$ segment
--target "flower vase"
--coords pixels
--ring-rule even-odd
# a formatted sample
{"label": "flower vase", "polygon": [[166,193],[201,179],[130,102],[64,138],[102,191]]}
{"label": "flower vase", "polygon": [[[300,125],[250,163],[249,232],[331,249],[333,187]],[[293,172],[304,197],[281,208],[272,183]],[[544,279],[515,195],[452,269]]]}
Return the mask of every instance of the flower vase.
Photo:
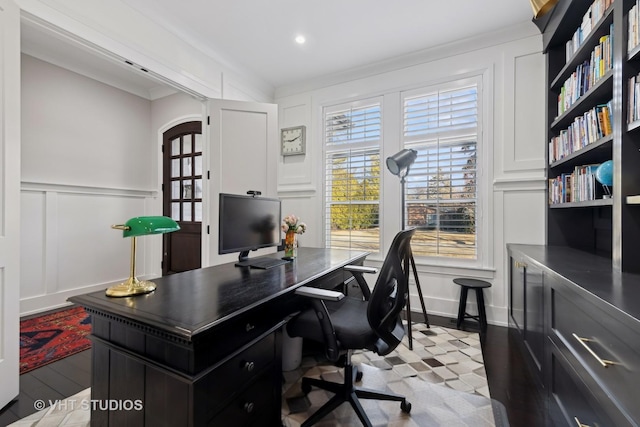
{"label": "flower vase", "polygon": [[295,231],[287,231],[285,237],[285,242],[284,246],[285,254],[285,258],[292,259],[296,257],[297,242],[296,241],[297,235]]}

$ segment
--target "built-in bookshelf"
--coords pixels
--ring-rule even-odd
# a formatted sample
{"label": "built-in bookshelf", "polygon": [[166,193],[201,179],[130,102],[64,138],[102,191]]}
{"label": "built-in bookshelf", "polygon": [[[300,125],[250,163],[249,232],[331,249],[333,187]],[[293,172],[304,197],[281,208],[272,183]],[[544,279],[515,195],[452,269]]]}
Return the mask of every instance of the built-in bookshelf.
{"label": "built-in bookshelf", "polygon": [[[560,0],[547,20],[543,38],[544,51],[547,56],[547,175],[549,186],[547,217],[547,240],[550,245],[567,246],[610,257],[614,270],[640,272],[640,211],[640,106],[640,0]],[[598,166],[609,160],[613,161],[613,187],[605,187],[593,176]]]}

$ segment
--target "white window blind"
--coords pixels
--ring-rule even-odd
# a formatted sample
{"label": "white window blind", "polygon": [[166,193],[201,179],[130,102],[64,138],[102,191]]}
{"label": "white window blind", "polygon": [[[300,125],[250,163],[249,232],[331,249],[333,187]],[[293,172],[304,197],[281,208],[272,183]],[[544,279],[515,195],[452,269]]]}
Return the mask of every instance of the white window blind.
{"label": "white window blind", "polygon": [[406,179],[405,196],[405,211],[406,225],[420,227],[412,240],[412,249],[415,256],[427,256],[477,259],[478,166],[478,130],[479,116],[477,83],[451,88],[433,88],[403,94],[403,147],[417,150],[418,155]]}
{"label": "white window blind", "polygon": [[324,111],[325,125],[325,237],[326,247],[359,249],[375,252],[379,252],[380,244],[379,215],[380,183],[381,103],[379,99],[331,107],[326,107]]}

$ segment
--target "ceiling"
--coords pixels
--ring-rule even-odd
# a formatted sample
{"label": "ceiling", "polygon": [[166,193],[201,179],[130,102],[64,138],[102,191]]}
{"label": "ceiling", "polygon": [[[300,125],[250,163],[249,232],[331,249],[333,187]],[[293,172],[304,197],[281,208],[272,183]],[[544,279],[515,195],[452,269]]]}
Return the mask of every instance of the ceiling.
{"label": "ceiling", "polygon": [[[324,0],[320,1],[298,0],[192,0],[185,2],[170,0],[123,0],[123,1],[211,56],[226,58],[259,76],[274,88],[373,63],[461,39],[519,24],[530,26],[533,13],[527,0]],[[295,44],[294,39],[300,33],[308,39],[304,45]]]}
{"label": "ceiling", "polygon": [[[327,75],[374,64],[443,44],[518,25],[531,25],[532,11],[527,0],[449,0],[445,2],[430,0],[325,0],[316,3],[305,0],[191,0],[187,3],[173,0],[122,0],[122,1],[234,71],[259,77],[274,89]],[[156,99],[176,91],[162,82],[119,61],[113,61],[66,37],[54,34],[38,25],[23,20],[22,31],[23,52],[149,99]],[[293,39],[302,34],[307,42],[300,46]]]}

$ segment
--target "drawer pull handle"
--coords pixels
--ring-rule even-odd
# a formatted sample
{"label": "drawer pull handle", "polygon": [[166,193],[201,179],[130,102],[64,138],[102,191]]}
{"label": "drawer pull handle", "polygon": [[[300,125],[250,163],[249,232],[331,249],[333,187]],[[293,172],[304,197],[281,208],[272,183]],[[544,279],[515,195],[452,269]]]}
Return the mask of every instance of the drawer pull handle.
{"label": "drawer pull handle", "polygon": [[516,261],[515,264],[516,268],[526,268],[529,266],[526,263],[518,261]]}
{"label": "drawer pull handle", "polygon": [[591,427],[588,425],[584,424],[583,425],[577,417],[574,417],[574,419],[578,427]]}
{"label": "drawer pull handle", "polygon": [[255,328],[255,326],[249,323],[247,323],[245,328],[247,333],[248,332],[249,332]]}
{"label": "drawer pull handle", "polygon": [[573,337],[580,342],[583,347],[600,363],[602,367],[606,368],[610,365],[614,365],[617,363],[612,361],[603,359],[598,356],[586,343],[593,342],[592,339],[580,337],[573,333]]}
{"label": "drawer pull handle", "polygon": [[254,370],[255,366],[254,362],[245,362],[244,367],[244,368],[247,372],[251,372]]}
{"label": "drawer pull handle", "polygon": [[244,409],[246,413],[252,413],[254,409],[254,404],[251,402],[246,402],[244,405]]}

